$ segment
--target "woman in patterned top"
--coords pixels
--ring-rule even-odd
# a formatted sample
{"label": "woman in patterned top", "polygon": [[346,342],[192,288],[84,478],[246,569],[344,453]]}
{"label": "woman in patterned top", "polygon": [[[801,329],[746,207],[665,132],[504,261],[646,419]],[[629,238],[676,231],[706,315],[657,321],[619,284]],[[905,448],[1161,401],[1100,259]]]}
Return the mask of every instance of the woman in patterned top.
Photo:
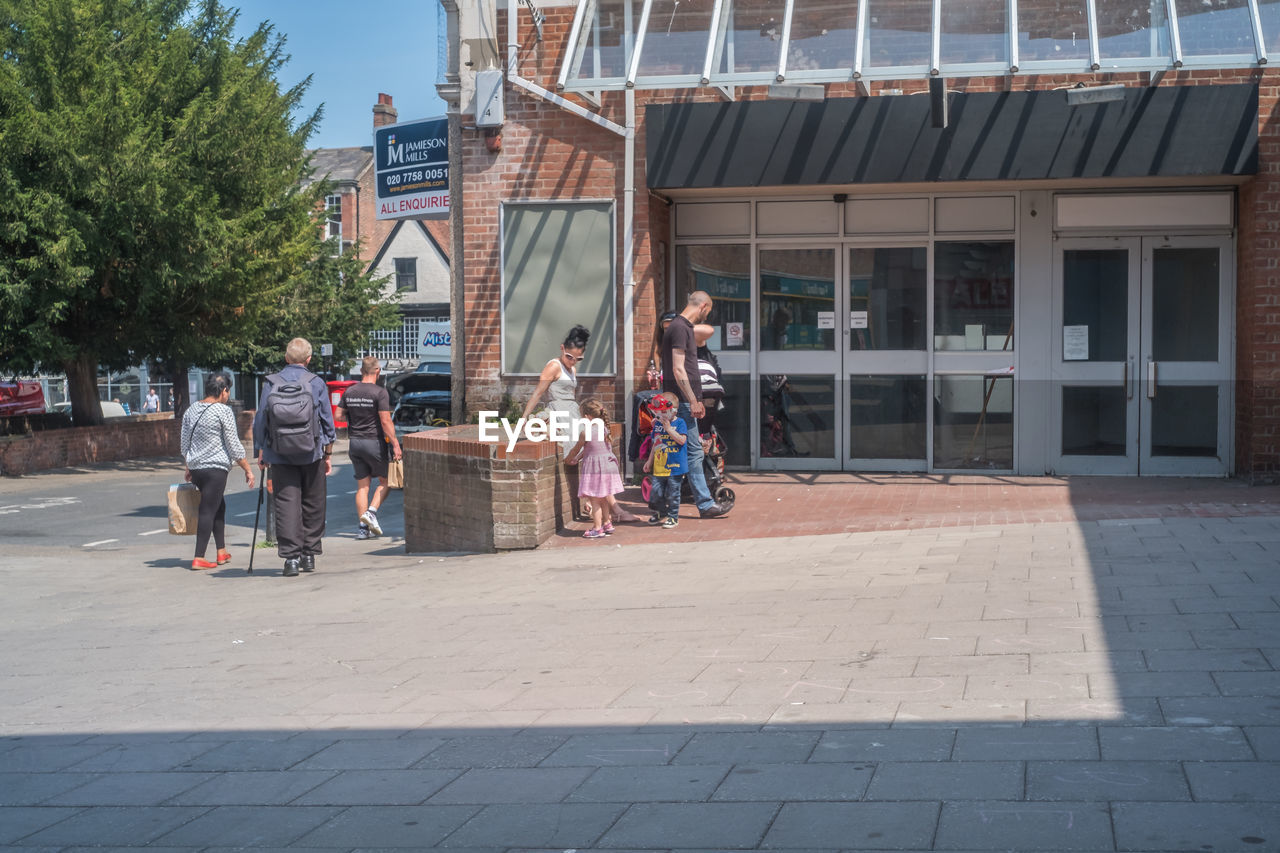
{"label": "woman in patterned top", "polygon": [[[200,492],[195,554],[190,567],[194,570],[214,568],[230,560],[231,556],[225,547],[225,502],[223,497],[231,464],[237,464],[244,470],[247,486],[252,488],[256,480],[237,432],[234,414],[226,404],[230,396],[230,378],[218,372],[209,376],[205,384],[206,397],[186,410],[181,427],[181,451],[186,461],[186,481],[194,483]],[[211,532],[217,547],[216,562],[207,562],[204,558]]]}

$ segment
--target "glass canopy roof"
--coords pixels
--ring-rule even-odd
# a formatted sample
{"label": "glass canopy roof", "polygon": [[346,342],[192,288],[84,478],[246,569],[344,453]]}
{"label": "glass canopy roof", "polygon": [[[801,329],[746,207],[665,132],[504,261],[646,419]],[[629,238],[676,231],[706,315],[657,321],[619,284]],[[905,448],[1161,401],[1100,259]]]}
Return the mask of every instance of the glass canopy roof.
{"label": "glass canopy roof", "polygon": [[1265,64],[1269,53],[1280,53],[1280,0],[578,0],[558,87],[578,91],[845,81],[1107,71],[1157,71],[1181,68],[1239,68]]}

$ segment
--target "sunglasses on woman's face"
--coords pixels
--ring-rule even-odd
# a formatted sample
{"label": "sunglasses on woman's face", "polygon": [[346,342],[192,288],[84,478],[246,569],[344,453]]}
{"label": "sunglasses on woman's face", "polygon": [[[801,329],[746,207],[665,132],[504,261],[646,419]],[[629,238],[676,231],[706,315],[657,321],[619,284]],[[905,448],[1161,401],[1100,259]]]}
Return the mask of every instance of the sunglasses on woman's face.
{"label": "sunglasses on woman's face", "polygon": [[568,352],[564,352],[563,357],[575,362],[582,360],[585,356],[576,356]]}

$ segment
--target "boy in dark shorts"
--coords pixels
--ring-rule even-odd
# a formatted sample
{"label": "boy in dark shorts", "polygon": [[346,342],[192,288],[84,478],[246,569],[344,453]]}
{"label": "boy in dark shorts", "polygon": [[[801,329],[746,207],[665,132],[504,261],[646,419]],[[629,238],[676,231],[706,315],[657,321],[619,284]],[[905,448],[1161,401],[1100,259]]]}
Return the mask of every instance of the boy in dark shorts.
{"label": "boy in dark shorts", "polygon": [[[346,420],[348,424],[349,447],[348,453],[357,483],[355,498],[359,525],[356,539],[366,539],[383,534],[376,511],[390,491],[387,479],[388,458],[401,459],[401,450],[391,419],[391,409],[387,389],[376,384],[382,368],[376,357],[363,358],[361,365],[361,381],[344,392],[338,411],[338,420]],[[371,480],[379,477],[380,483],[370,496]]]}

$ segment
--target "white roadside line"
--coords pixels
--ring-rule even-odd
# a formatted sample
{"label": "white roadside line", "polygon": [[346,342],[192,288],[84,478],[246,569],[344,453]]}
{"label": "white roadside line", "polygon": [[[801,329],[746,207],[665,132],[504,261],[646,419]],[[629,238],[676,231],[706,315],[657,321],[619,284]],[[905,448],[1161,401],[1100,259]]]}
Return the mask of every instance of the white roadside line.
{"label": "white roadside line", "polygon": [[118,542],[118,539],[107,539],[88,543],[85,543],[82,547],[86,548],[91,547]]}
{"label": "white roadside line", "polygon": [[251,511],[247,512],[237,513],[234,517],[245,517],[254,515],[256,511]]}
{"label": "white roadside line", "polygon": [[140,536],[149,536],[168,532],[168,528],[162,528],[154,530],[145,532],[137,534]]}

